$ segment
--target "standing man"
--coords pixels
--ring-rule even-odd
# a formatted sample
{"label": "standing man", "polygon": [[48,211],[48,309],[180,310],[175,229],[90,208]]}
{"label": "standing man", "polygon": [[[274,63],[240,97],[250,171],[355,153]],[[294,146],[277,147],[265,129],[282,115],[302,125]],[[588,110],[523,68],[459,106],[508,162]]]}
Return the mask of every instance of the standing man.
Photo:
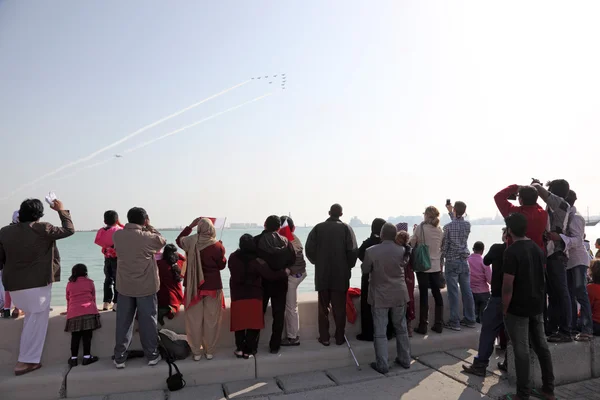
{"label": "standing man", "polygon": [[[476,327],[473,295],[470,286],[470,272],[467,260],[470,254],[467,243],[471,227],[470,223],[463,218],[466,211],[466,204],[461,201],[457,201],[454,206],[448,204],[447,208],[452,221],[443,228],[444,234],[442,245],[442,260],[445,260],[445,274],[448,290],[448,294],[450,306],[450,318],[449,322],[445,324],[446,328],[457,331],[461,331],[461,325],[471,328]],[[460,320],[459,311],[459,284],[462,295],[464,319]]]}
{"label": "standing man", "polygon": [[532,390],[530,381],[531,375],[530,344],[538,358],[542,375],[543,386],[541,392],[545,399],[554,399],[554,378],[552,361],[544,333],[543,312],[543,305],[545,301],[544,278],[544,253],[533,241],[526,237],[527,223],[526,217],[521,214],[512,214],[505,219],[508,233],[512,237],[513,244],[507,248],[504,254],[502,297],[503,311],[507,332],[513,344],[517,379],[517,399],[529,399]]}
{"label": "standing man", "polygon": [[113,238],[115,249],[118,255],[117,284],[119,306],[117,311],[114,356],[114,363],[117,369],[124,369],[127,356],[127,352],[132,339],[134,318],[137,312],[140,340],[149,366],[155,366],[161,359],[158,350],[157,321],[157,294],[160,288],[160,284],[155,254],[166,245],[166,241],[155,228],[151,226],[147,212],[143,208],[133,207],[127,214],[128,222],[123,229],[114,233]]}
{"label": "standing man", "polygon": [[410,347],[406,317],[406,308],[410,298],[404,275],[404,268],[408,262],[409,254],[407,254],[404,246],[400,246],[395,243],[395,239],[397,231],[393,224],[387,223],[382,226],[380,237],[383,243],[367,248],[362,267],[363,274],[369,276],[369,284],[368,301],[372,309],[374,328],[374,344],[376,356],[376,362],[371,364],[372,368],[383,375],[389,372],[388,359],[388,342],[386,334],[389,321],[388,316],[389,312],[396,332],[396,341],[397,353],[396,364],[406,369],[410,368]]}
{"label": "standing man", "polygon": [[549,300],[548,313],[548,319],[545,332],[549,335],[548,341],[555,343],[572,342],[571,325],[572,317],[571,302],[568,287],[566,268],[567,264],[567,258],[565,242],[558,236],[566,234],[567,230],[570,211],[570,206],[565,199],[570,191],[569,183],[565,180],[560,179],[549,182],[547,191],[538,181],[534,181],[533,185],[547,205],[548,218],[547,229],[549,233],[549,239],[547,243],[547,261],[546,265],[547,281],[547,288]]}
{"label": "standing man", "polygon": [[319,329],[319,342],[325,346],[330,346],[329,317],[329,307],[331,306],[336,326],[335,339],[337,345],[343,345],[345,341],[346,307],[346,294],[349,288],[349,283],[351,275],[351,269],[355,266],[357,258],[357,245],[354,233],[351,227],[340,220],[343,213],[342,206],[338,204],[333,204],[329,212],[330,217],[324,222],[318,224],[310,231],[306,244],[306,256],[315,266],[315,285],[318,296],[319,317],[318,321]]}
{"label": "standing man", "polygon": [[572,313],[571,326],[573,332],[577,326],[577,302],[581,307],[581,332],[575,336],[575,341],[590,341],[593,337],[592,313],[587,291],[587,273],[589,262],[589,254],[585,247],[584,242],[585,219],[578,213],[574,204],[577,199],[576,193],[570,189],[566,199],[570,206],[569,220],[566,234],[559,234],[552,232],[550,235],[552,240],[561,240],[565,245],[565,249],[568,254],[567,269],[567,279],[571,303],[571,309]]}

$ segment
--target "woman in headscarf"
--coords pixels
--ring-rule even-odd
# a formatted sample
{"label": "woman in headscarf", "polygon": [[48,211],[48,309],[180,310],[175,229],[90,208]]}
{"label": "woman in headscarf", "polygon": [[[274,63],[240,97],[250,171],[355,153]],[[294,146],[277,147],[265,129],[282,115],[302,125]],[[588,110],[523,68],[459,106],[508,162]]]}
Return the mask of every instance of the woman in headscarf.
{"label": "woman in headscarf", "polygon": [[290,273],[290,269],[275,271],[262,259],[258,258],[255,240],[250,234],[243,234],[239,241],[239,249],[230,256],[229,263],[230,274],[231,316],[230,330],[235,333],[236,350],[234,354],[238,357],[247,359],[256,354],[260,330],[264,329],[263,296],[262,279],[273,281],[285,281]]}
{"label": "woman in headscarf", "polygon": [[[201,360],[203,352],[208,360],[212,360],[218,339],[222,315],[223,293],[223,288],[220,271],[226,267],[225,249],[221,242],[216,239],[216,230],[211,220],[207,218],[196,218],[178,237],[176,242],[186,253],[187,262],[184,281],[185,291],[185,313],[187,338],[196,362]],[[197,233],[190,237],[193,227],[197,227]]]}
{"label": "woman in headscarf", "polygon": [[173,244],[168,244],[160,255],[157,255],[157,264],[159,273],[160,285],[160,289],[157,295],[158,305],[158,322],[164,326],[164,318],[173,319],[175,315],[179,312],[181,304],[184,304],[184,296],[182,284],[182,268],[185,261],[185,257],[177,252],[177,247]]}
{"label": "woman in headscarf", "polygon": [[438,333],[442,333],[443,327],[443,300],[440,289],[443,285],[441,258],[441,245],[443,237],[443,232],[440,227],[439,212],[435,206],[428,206],[424,213],[424,221],[419,225],[415,225],[410,241],[410,245],[416,252],[416,247],[420,245],[427,245],[429,250],[429,255],[431,263],[431,268],[424,272],[416,272],[419,289],[420,299],[420,310],[419,323],[418,327],[414,329],[414,332],[425,335],[428,329],[428,314],[429,310],[428,299],[428,291],[430,289],[435,301],[435,310],[434,323],[432,330]]}

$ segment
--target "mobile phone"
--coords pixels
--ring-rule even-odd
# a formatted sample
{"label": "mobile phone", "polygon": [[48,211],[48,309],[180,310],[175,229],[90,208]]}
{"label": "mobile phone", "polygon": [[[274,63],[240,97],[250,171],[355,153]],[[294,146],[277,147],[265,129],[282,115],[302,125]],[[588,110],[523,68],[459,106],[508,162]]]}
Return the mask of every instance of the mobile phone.
{"label": "mobile phone", "polygon": [[45,195],[45,199],[47,203],[51,206],[55,205],[54,204],[54,201],[58,199],[57,198],[56,194],[52,191],[50,191],[46,197]]}
{"label": "mobile phone", "polygon": [[446,199],[446,206],[450,206],[451,204],[451,199]]}

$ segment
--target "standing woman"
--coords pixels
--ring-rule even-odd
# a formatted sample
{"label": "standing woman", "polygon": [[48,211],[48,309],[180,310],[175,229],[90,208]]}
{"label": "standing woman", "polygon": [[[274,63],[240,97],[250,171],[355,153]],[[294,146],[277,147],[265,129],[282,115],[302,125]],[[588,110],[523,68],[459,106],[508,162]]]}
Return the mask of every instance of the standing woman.
{"label": "standing woman", "polygon": [[6,290],[10,291],[12,301],[25,315],[21,336],[18,362],[14,369],[15,375],[22,375],[41,368],[40,362],[43,350],[49,319],[52,283],[59,280],[60,266],[55,241],[73,235],[75,231],[69,211],[65,210],[61,201],[55,200],[50,207],[58,213],[62,226],[58,227],[45,222],[38,221],[44,216],[44,208],[42,202],[36,199],[28,199],[22,203],[19,212],[19,223],[5,227],[0,230],[0,264],[3,264],[3,282]]}
{"label": "standing woman", "polygon": [[182,269],[185,261],[185,257],[177,252],[177,247],[173,244],[167,244],[161,255],[157,255],[157,261],[160,283],[160,288],[157,295],[158,307],[158,321],[160,325],[164,325],[164,318],[173,319],[175,315],[179,312],[181,305],[184,304],[184,296],[182,284]]}
{"label": "standing woman", "polygon": [[239,249],[230,256],[229,263],[230,273],[231,317],[230,330],[235,333],[236,350],[234,354],[239,358],[248,359],[257,353],[259,334],[264,327],[263,298],[263,290],[262,279],[274,281],[279,280],[283,281],[289,278],[290,269],[276,271],[271,269],[267,263],[258,257],[256,244],[251,234],[243,234],[239,241]]}
{"label": "standing woman", "polygon": [[427,245],[429,249],[429,255],[431,263],[431,268],[424,272],[416,272],[420,295],[420,310],[419,323],[418,327],[414,329],[414,332],[425,335],[428,329],[428,316],[429,312],[428,295],[430,289],[435,301],[435,310],[434,323],[432,330],[438,333],[442,333],[443,327],[443,301],[440,289],[443,284],[441,258],[441,247],[443,236],[443,232],[440,227],[439,212],[435,206],[428,206],[424,213],[424,221],[419,225],[415,226],[410,242],[410,246],[414,249],[420,245]]}
{"label": "standing woman", "polygon": [[[221,322],[223,298],[223,287],[220,273],[226,266],[225,249],[221,242],[216,239],[216,230],[211,220],[207,218],[196,218],[178,237],[176,241],[181,248],[186,251],[187,265],[185,273],[184,284],[186,289],[185,298],[186,335],[196,362],[201,360],[203,351],[208,361],[212,360],[218,339]],[[197,234],[189,236],[196,225],[197,227]]]}

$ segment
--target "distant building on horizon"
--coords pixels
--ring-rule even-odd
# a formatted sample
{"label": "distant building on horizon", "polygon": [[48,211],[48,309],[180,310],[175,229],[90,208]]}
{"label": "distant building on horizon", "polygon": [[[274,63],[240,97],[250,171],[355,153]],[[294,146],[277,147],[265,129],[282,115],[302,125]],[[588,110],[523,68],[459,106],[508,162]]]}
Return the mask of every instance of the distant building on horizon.
{"label": "distant building on horizon", "polygon": [[229,229],[257,229],[262,228],[256,223],[230,223],[229,225]]}

